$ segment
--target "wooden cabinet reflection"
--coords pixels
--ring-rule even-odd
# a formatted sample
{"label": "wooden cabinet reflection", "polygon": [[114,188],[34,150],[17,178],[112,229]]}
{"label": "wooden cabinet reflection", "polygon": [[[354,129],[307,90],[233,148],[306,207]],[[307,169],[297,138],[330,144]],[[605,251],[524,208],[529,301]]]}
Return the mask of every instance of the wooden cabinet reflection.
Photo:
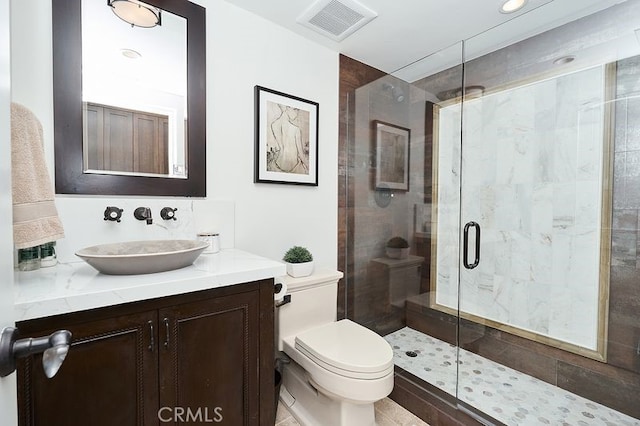
{"label": "wooden cabinet reflection", "polygon": [[92,103],[84,103],[84,140],[85,170],[161,174],[169,174],[168,155],[168,116]]}

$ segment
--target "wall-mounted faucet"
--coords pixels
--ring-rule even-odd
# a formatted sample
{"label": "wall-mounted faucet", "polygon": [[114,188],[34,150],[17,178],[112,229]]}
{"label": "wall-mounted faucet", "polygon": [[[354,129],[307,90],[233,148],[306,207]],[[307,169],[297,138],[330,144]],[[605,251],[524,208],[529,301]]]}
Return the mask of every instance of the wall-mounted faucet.
{"label": "wall-mounted faucet", "polygon": [[139,207],[135,209],[134,213],[134,217],[139,220],[146,220],[147,225],[151,225],[153,222],[152,218],[151,209],[147,207]]}
{"label": "wall-mounted faucet", "polygon": [[175,216],[175,211],[177,211],[177,208],[165,207],[161,210],[160,214],[162,219],[165,220],[177,220]]}

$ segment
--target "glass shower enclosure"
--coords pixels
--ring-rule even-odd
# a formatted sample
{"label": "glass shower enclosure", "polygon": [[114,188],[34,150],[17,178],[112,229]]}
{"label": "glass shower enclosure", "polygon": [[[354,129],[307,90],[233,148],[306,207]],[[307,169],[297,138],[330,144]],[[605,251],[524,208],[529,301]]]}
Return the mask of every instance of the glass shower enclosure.
{"label": "glass shower enclosure", "polygon": [[347,189],[348,206],[346,316],[383,335],[393,348],[397,375],[486,424],[640,425],[640,271],[640,0],[629,0],[501,48],[486,51],[496,29],[461,42],[350,92]]}

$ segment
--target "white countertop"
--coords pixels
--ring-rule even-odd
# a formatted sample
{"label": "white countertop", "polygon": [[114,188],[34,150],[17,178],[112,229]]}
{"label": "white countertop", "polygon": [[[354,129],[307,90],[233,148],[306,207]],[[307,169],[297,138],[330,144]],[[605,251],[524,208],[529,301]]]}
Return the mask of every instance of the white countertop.
{"label": "white countertop", "polygon": [[103,275],[84,262],[78,262],[59,264],[54,267],[25,272],[16,272],[14,290],[16,321],[20,321],[149,299],[203,290],[281,276],[286,274],[285,264],[236,249],[226,249],[214,254],[203,254],[190,266],[177,270],[152,274],[119,276]]}

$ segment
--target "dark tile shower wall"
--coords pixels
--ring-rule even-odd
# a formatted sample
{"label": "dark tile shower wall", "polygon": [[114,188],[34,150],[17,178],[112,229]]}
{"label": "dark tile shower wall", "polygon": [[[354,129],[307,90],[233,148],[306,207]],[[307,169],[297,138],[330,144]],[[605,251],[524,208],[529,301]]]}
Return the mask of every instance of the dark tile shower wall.
{"label": "dark tile shower wall", "polygon": [[[345,282],[352,282],[354,278],[354,249],[353,245],[354,237],[354,192],[353,179],[347,179],[347,175],[353,175],[353,150],[353,146],[347,142],[354,139],[354,117],[348,113],[355,108],[355,99],[353,95],[356,89],[365,85],[386,75],[386,73],[343,55],[340,55],[339,110],[339,135],[338,222],[338,268],[345,273],[345,277],[339,282],[338,291],[338,319],[345,318],[347,312],[353,312],[353,287],[347,288]],[[347,295],[348,290],[352,293]]]}
{"label": "dark tile shower wall", "polygon": [[[635,372],[640,373],[640,250],[638,246],[640,242],[640,88],[640,57],[636,56],[619,62],[617,69],[615,140],[612,242],[609,327],[609,363]],[[640,383],[640,375],[636,378]]]}
{"label": "dark tile shower wall", "polygon": [[[392,76],[386,76],[357,90],[356,98],[353,149],[353,166],[349,171],[354,190],[354,213],[353,225],[354,261],[353,265],[354,279],[350,282],[353,289],[354,304],[348,316],[381,334],[386,334],[404,326],[404,308],[392,304],[391,298],[396,297],[399,291],[416,291],[419,286],[419,276],[413,272],[421,259],[412,258],[409,262],[388,263],[385,254],[385,242],[396,235],[405,238],[415,251],[414,214],[417,206],[422,207],[424,200],[424,103],[420,97],[421,92],[412,92],[408,84]],[[376,190],[375,178],[377,156],[383,154],[377,151],[375,138],[376,132],[374,125],[375,120],[411,130],[407,154],[409,163],[408,172],[409,190],[393,190],[389,193]],[[392,95],[391,84],[406,94],[401,101]],[[407,275],[406,281],[398,277]]]}
{"label": "dark tile shower wall", "polygon": [[[413,99],[407,83],[343,56],[341,60],[340,174],[339,251],[346,254],[339,261],[350,285],[345,288],[340,287],[339,306],[339,316],[345,315],[381,333],[389,332],[405,324],[397,321],[400,315],[392,311],[389,301],[389,281],[385,279],[385,271],[377,267],[376,258],[384,257],[384,245],[391,236],[399,235],[412,242],[414,205],[418,202],[422,203],[424,196],[424,103]],[[373,124],[375,120],[410,129],[409,168],[409,191],[394,191],[388,207],[376,203],[375,170],[376,153]],[[393,96],[389,84],[404,91],[404,98],[400,99]],[[353,113],[348,115],[347,106]],[[347,309],[342,306],[349,302]]]}
{"label": "dark tile shower wall", "polygon": [[[362,280],[362,271],[355,273],[356,258],[362,258],[362,252],[357,250],[354,244],[355,205],[354,200],[354,159],[353,144],[348,144],[355,136],[355,121],[349,111],[353,112],[355,107],[355,90],[386,75],[385,73],[341,54],[340,58],[339,141],[338,241],[338,268],[345,272],[345,277],[340,281],[338,291],[338,317],[342,318],[354,312],[354,286],[345,284],[358,279]],[[390,397],[400,404],[431,424],[446,425],[465,425],[480,424],[457,410],[451,405],[426,392],[412,382],[397,375],[395,380],[396,384]],[[371,226],[376,227],[376,223],[372,222]],[[429,163],[431,158],[425,158]]]}

